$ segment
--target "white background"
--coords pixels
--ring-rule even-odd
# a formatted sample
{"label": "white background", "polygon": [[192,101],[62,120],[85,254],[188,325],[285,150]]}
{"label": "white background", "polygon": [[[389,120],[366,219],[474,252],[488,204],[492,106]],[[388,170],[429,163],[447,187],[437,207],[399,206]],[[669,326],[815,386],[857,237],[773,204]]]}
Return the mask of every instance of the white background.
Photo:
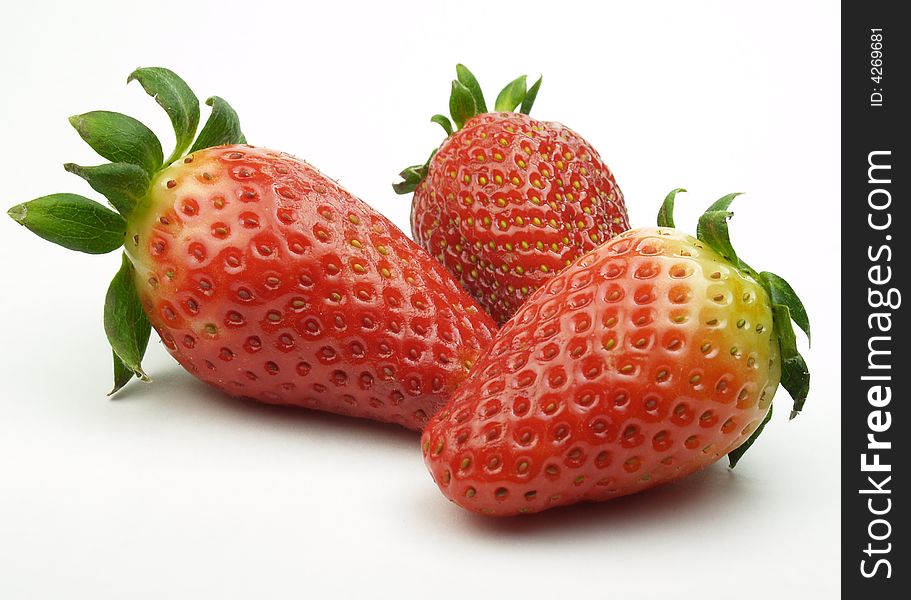
{"label": "white background", "polygon": [[201,98],[221,94],[239,111],[248,140],[305,157],[408,230],[409,199],[395,196],[389,185],[400,168],[421,161],[442,138],[429,116],[445,111],[456,61],[470,65],[492,99],[501,86],[521,72],[546,75],[532,115],[563,122],[587,137],[610,165],[625,193],[634,225],[652,225],[659,201],[674,186],[691,190],[678,199],[678,225],[691,225],[709,202],[730,191],[744,191],[731,227],[738,252],[752,264],[790,278],[808,306],[816,338],[807,356],[815,377],[805,414],[791,423],[782,409],[734,473],[721,463],[678,484],[606,504],[579,506],[524,519],[491,520],[467,514],[442,498],[422,464],[417,435],[397,428],[303,411],[271,409],[229,399],[193,380],[154,342],[146,362],[155,384],[133,383],[117,400],[108,400],[110,360],[101,325],[102,298],[120,257],[78,255],[42,242],[4,217],[0,223],[0,598],[275,598],[279,597],[484,598],[654,598],[658,597],[829,598],[838,594],[839,270],[839,19],[837,2],[524,2],[452,2],[436,7],[427,2],[314,3],[224,2],[7,2],[0,24],[2,206],[58,191],[92,192],[60,166],[67,160],[89,165],[98,160],[69,127],[66,116],[99,108],[127,111],[155,127],[167,147],[172,140],[165,114],[127,76],[136,66],[167,65],[185,78]]}

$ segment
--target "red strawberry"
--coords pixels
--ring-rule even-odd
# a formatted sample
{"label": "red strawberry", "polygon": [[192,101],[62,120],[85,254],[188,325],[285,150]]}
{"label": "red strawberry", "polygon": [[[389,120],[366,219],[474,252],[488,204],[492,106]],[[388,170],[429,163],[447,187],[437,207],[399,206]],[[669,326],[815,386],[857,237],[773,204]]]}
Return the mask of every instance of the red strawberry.
{"label": "red strawberry", "polygon": [[[398,423],[417,430],[444,403],[492,335],[495,325],[454,282],[445,270],[385,218],[305,162],[283,153],[243,145],[209,146],[244,141],[234,114],[222,100],[210,100],[214,112],[187,157],[180,158],[196,130],[199,114],[195,97],[176,75],[163,69],[141,69],[133,75],[171,114],[179,144],[171,160],[163,161],[158,139],[140,123],[117,113],[91,113],[72,119],[81,134],[104,157],[118,162],[98,167],[67,166],[108,197],[119,214],[81,196],[59,193],[11,208],[9,215],[41,236],[70,248],[98,254],[125,246],[124,265],[108,289],[104,324],[115,355],[116,391],[134,375],[146,378],[140,364],[149,335],[149,321],[177,361],[200,379],[231,394],[270,403],[302,406]],[[181,97],[167,96],[177,88]]]}
{"label": "red strawberry", "polygon": [[686,475],[728,455],[733,466],[770,418],[773,398],[780,380],[794,400],[794,414],[801,409],[809,388],[809,373],[796,345],[792,319],[809,335],[807,313],[789,285],[773,273],[758,273],[738,259],[727,237],[729,195],[716,202],[700,220],[699,240],[672,228],[674,191],[667,199],[656,228],[627,231],[577,261],[539,289],[502,329],[448,405],[426,427],[422,439],[425,461],[444,495],[468,510],[498,515],[532,512],[585,500],[599,501],[633,493]]}
{"label": "red strawberry", "polygon": [[[539,89],[540,79],[526,92],[525,75],[509,83],[497,98],[494,113],[488,113],[481,89],[473,75],[459,64],[449,105],[457,130],[453,131],[448,117],[437,115],[431,120],[442,125],[449,136],[425,164],[410,167],[401,173],[404,181],[393,186],[398,193],[414,192],[411,221],[414,238],[452,272],[471,295],[500,324],[508,320],[535,289],[580,256],[629,227],[623,196],[612,174],[593,147],[580,136],[560,123],[538,121],[527,116]],[[510,112],[521,104],[520,113]]]}

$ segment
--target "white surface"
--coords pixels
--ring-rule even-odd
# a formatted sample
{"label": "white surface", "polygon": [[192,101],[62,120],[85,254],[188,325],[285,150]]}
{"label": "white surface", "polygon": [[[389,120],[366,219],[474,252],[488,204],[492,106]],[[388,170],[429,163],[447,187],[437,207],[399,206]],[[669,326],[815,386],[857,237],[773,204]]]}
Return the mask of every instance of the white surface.
{"label": "white surface", "polygon": [[814,324],[814,347],[807,355],[815,377],[806,412],[790,424],[783,409],[734,473],[720,464],[677,485],[601,505],[580,506],[521,520],[491,521],[464,513],[441,497],[422,464],[417,435],[395,428],[301,411],[279,410],[238,402],[212,392],[180,370],[155,342],[146,363],[156,380],[150,387],[135,383],[116,401],[105,400],[111,368],[101,325],[103,291],[119,260],[116,255],[90,258],[44,244],[5,218],[0,219],[0,365],[0,597],[109,599],[326,597],[455,598],[566,598],[586,590],[592,598],[704,597],[767,598],[834,598],[838,586],[839,278],[839,20],[837,3],[631,3],[449,2],[445,9],[425,3],[372,2],[357,8],[339,3],[127,3],[11,3],[0,20],[2,207],[54,191],[92,192],[58,165],[97,160],[67,124],[65,116],[101,107],[129,112],[156,126],[166,147],[171,140],[166,117],[127,75],[135,66],[165,65],[184,76],[200,97],[221,94],[239,111],[248,139],[309,159],[407,229],[409,200],[395,196],[388,184],[403,166],[422,160],[442,135],[428,117],[447,110],[449,84],[458,60],[472,67],[490,97],[519,72],[546,74],[533,115],[562,121],[588,138],[612,167],[627,198],[634,224],[651,225],[663,194],[681,184],[691,191],[678,199],[678,225],[690,225],[709,202],[729,191],[745,191],[732,226],[738,251],[751,263],[787,276],[801,292]]}

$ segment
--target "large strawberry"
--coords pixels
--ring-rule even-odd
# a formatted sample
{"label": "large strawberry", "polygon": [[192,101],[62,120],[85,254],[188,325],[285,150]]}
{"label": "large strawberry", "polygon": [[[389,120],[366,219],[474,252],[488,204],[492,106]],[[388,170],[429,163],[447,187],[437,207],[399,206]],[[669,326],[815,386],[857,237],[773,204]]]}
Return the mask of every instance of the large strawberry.
{"label": "large strawberry", "polygon": [[736,194],[719,199],[700,219],[697,239],[673,228],[672,212],[675,190],[666,199],[657,227],[626,232],[586,255],[541,287],[503,328],[449,404],[425,428],[422,443],[426,463],[443,493],[465,509],[498,515],[538,511],[583,500],[606,500],[677,479],[728,455],[732,467],[770,419],[773,398],[780,381],[794,399],[793,417],[801,408],[809,390],[809,372],[797,349],[792,320],[809,335],[808,314],[788,283],[772,273],[755,271],[738,258],[731,245],[727,233],[728,206]]}
{"label": "large strawberry", "polygon": [[432,120],[443,127],[448,137],[426,163],[407,168],[394,188],[400,194],[414,192],[411,219],[413,238],[450,270],[499,325],[509,319],[533,291],[574,260],[629,227],[623,196],[612,174],[593,147],[578,134],[559,123],[538,121],[528,116],[541,83],[541,78],[527,90],[525,75],[508,84],[497,97],[493,112],[488,112],[479,83],[465,67],[458,64],[450,100],[450,109],[455,130],[447,116],[435,115]]}
{"label": "large strawberry", "polygon": [[135,375],[147,380],[141,364],[152,325],[177,361],[200,379],[232,394],[270,403],[296,405],[393,422],[417,429],[441,406],[490,339],[496,326],[454,282],[446,271],[385,218],[310,165],[286,154],[244,145],[236,115],[220,98],[209,99],[213,114],[189,150],[199,120],[199,102],[183,81],[167,69],[138,69],[132,76],[168,111],[175,128],[178,146],[166,161],[156,136],[138,121],[117,113],[93,112],[70,119],[81,135],[100,155],[114,162],[94,167],[66,166],[107,197],[117,213],[87,198],[71,194],[53,194],[11,208],[9,215],[42,237],[74,250],[98,254],[124,247],[123,265],[111,284],[105,302],[105,330],[114,352],[115,392]]}

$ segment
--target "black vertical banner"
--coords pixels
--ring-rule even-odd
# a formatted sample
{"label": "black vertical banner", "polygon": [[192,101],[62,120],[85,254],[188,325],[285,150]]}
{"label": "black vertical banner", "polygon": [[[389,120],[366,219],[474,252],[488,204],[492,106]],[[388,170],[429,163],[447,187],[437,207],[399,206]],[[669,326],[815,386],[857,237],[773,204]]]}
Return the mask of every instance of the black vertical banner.
{"label": "black vertical banner", "polygon": [[911,223],[906,204],[909,200],[909,113],[911,106],[906,79],[911,73],[907,50],[911,24],[900,16],[904,3],[851,1],[842,3],[842,345],[842,597],[884,600],[906,596],[911,588],[911,569],[908,564],[907,496],[898,489],[908,489],[909,419],[907,404],[911,401],[908,318],[903,302],[911,300],[907,285],[911,268]]}

